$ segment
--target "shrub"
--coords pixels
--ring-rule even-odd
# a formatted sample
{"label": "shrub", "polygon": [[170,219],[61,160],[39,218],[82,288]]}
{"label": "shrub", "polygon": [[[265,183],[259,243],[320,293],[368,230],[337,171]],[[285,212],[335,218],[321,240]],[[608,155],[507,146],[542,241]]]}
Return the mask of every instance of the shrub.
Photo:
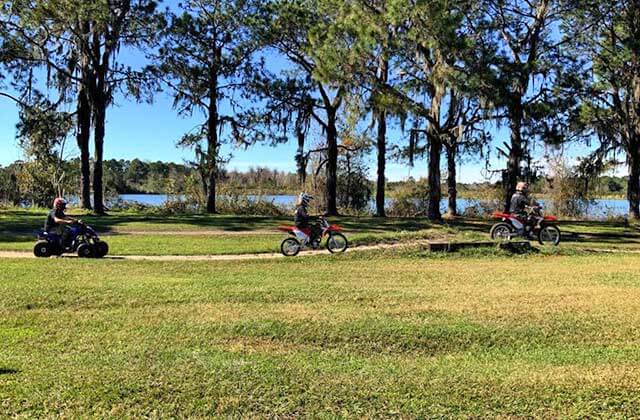
{"label": "shrub", "polygon": [[592,186],[588,179],[578,173],[577,169],[570,166],[567,162],[562,159],[558,159],[550,163],[550,170],[552,176],[548,178],[548,182],[544,189],[544,193],[546,198],[546,206],[549,211],[561,216],[577,218],[586,216],[589,206],[593,201],[591,194],[591,190]]}
{"label": "shrub", "polygon": [[415,180],[409,180],[389,194],[390,200],[390,205],[387,210],[387,215],[394,217],[414,217],[426,214],[428,207],[429,200],[428,195],[428,188],[425,181],[416,182]]}

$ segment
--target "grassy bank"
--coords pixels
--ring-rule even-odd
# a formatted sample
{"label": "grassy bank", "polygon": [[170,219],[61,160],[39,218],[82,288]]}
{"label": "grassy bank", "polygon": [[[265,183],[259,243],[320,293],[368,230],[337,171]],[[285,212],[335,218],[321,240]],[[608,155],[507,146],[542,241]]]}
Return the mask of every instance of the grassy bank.
{"label": "grassy bank", "polygon": [[0,403],[5,416],[37,416],[286,416],[536,416],[551,417],[634,416],[640,408],[640,283],[637,276],[640,256],[468,257],[352,256],[235,263],[157,263],[63,260],[0,260],[3,280],[0,285]]}

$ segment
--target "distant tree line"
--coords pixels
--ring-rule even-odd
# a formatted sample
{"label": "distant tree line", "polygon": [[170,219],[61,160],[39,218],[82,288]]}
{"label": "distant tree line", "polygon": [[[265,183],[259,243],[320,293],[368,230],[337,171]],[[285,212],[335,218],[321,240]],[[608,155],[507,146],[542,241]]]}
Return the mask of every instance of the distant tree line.
{"label": "distant tree line", "polygon": [[[177,114],[200,118],[201,124],[176,143],[194,152],[188,175],[203,197],[206,212],[216,212],[216,197],[228,159],[220,152],[224,143],[246,148],[259,142],[276,146],[293,140],[299,148],[295,158],[301,186],[312,173],[314,187],[321,190],[326,214],[336,215],[340,207],[354,203],[340,199],[341,190],[365,192],[356,201],[376,190],[376,215],[385,217],[386,167],[391,159],[412,165],[417,157],[426,157],[427,216],[433,220],[441,219],[440,200],[446,190],[449,214],[457,215],[457,168],[470,157],[488,161],[497,154],[507,162],[497,172],[505,208],[518,180],[535,181],[541,174],[534,161],[534,150],[545,150],[543,161],[574,145],[582,152],[574,171],[565,172],[588,187],[588,179],[598,177],[616,164],[628,167],[626,191],[632,218],[640,219],[640,0],[185,0],[164,10],[155,0],[4,0],[0,8],[0,99],[14,101],[19,109],[18,140],[25,153],[21,179],[7,179],[38,186],[46,179],[48,192],[58,192],[71,181],[83,207],[103,214],[106,190],[126,187],[125,169],[104,160],[106,120],[115,100],[151,101],[162,89],[172,93]],[[369,169],[351,159],[359,153],[375,153],[375,189],[364,181]],[[74,176],[68,165],[66,141],[73,138],[79,151]],[[122,51],[141,51],[148,60],[137,68]],[[498,127],[509,131],[508,139],[498,145],[493,137]],[[133,183],[130,188],[146,188],[159,181],[153,177]],[[391,127],[397,127],[401,134],[390,138]]]}
{"label": "distant tree line", "polygon": [[[128,160],[119,160],[112,159],[103,161],[105,197],[123,194],[156,194],[183,195],[189,193],[188,185],[197,177],[196,169],[187,164],[142,161],[138,159]],[[81,177],[78,158],[61,162],[61,172],[65,172],[65,179],[57,184],[58,192],[47,172],[34,171],[29,162],[19,161],[5,167],[0,167],[0,202],[18,204],[31,203],[41,206],[50,206],[53,196],[66,194],[76,196],[75,192]],[[221,168],[219,177],[225,191],[243,194],[295,194],[298,190],[298,174],[259,167],[254,167],[245,171],[229,170]],[[32,179],[34,173],[43,175],[41,179]]]}

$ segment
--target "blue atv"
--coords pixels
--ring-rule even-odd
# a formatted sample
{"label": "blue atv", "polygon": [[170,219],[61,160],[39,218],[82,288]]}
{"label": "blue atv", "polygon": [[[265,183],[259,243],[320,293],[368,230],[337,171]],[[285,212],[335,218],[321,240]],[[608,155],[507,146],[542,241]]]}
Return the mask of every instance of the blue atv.
{"label": "blue atv", "polygon": [[95,230],[91,227],[80,221],[70,226],[69,238],[70,246],[64,247],[62,236],[58,234],[47,232],[43,230],[36,232],[38,240],[34,247],[34,256],[43,258],[61,255],[65,253],[77,253],[78,257],[85,258],[101,258],[107,255],[109,251],[108,244],[100,239]]}

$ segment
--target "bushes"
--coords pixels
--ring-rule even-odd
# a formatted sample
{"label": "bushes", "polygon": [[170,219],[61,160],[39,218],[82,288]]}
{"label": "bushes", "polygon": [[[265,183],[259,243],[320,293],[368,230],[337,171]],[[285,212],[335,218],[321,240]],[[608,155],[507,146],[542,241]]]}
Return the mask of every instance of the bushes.
{"label": "bushes", "polygon": [[426,214],[429,202],[428,195],[428,188],[425,180],[416,181],[411,179],[400,186],[389,194],[390,202],[387,210],[387,214],[392,217],[414,217]]}
{"label": "bushes", "polygon": [[590,180],[578,173],[577,169],[568,165],[563,159],[559,159],[550,163],[552,177],[548,178],[547,183],[544,189],[547,210],[561,216],[576,218],[586,216],[589,205],[593,202]]}

